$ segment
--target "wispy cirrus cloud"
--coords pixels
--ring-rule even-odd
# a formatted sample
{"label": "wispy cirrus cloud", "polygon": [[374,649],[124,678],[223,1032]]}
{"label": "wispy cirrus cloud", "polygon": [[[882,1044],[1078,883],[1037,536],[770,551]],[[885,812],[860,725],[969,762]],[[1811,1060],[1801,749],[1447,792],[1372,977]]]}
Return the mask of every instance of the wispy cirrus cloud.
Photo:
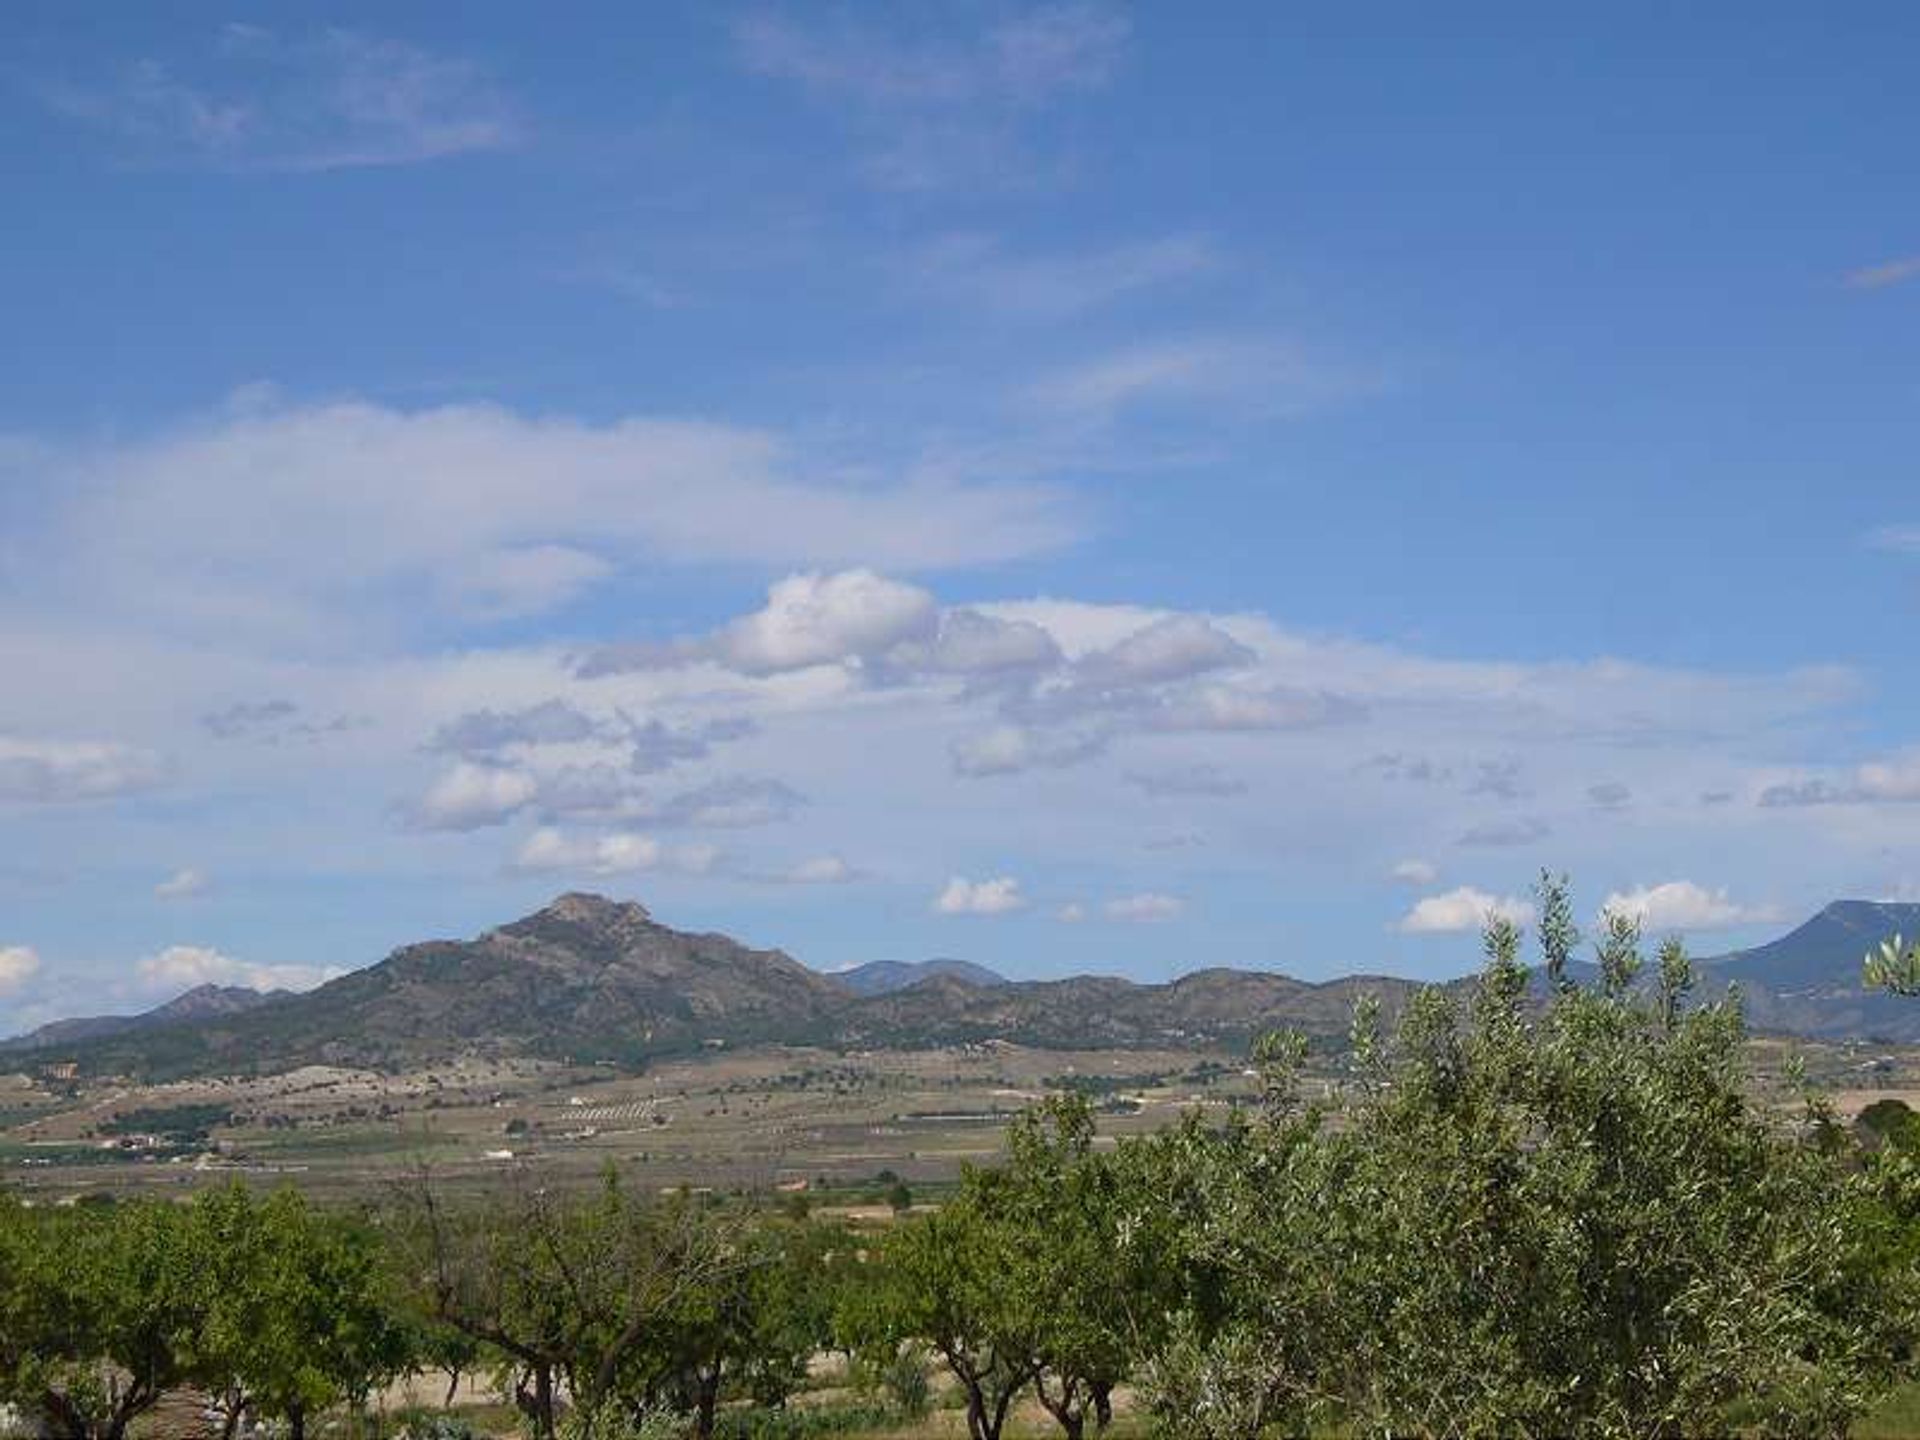
{"label": "wispy cirrus cloud", "polygon": [[1920,253],[1850,270],[1843,278],[1850,288],[1870,290],[1882,289],[1920,278]]}
{"label": "wispy cirrus cloud", "polygon": [[[921,570],[1031,556],[1067,544],[1084,532],[1077,505],[1052,485],[900,476],[838,481],[767,433],[696,421],[632,417],[601,424],[480,405],[407,410],[353,401],[302,407],[249,395],[222,412],[158,434],[110,443],[40,447],[20,479],[69,502],[51,507],[30,547],[22,541],[20,567],[48,597],[94,614],[112,607],[135,626],[214,632],[224,645],[247,635],[286,655],[306,644],[353,647],[434,624],[479,626],[556,611],[620,575],[663,563],[878,564]],[[212,722],[244,729],[287,716],[242,708]]]}
{"label": "wispy cirrus cloud", "polygon": [[1910,554],[1920,554],[1920,524],[1896,524],[1878,528],[1869,533],[1867,539],[1872,548]]}
{"label": "wispy cirrus cloud", "polygon": [[484,67],[466,58],[437,55],[405,42],[339,28],[291,36],[251,24],[228,24],[209,43],[176,58],[141,57],[104,76],[41,82],[38,93],[53,111],[98,130],[130,158],[149,163],[199,165],[242,171],[319,171],[406,165],[509,147],[521,138],[524,122]]}
{"label": "wispy cirrus cloud", "polygon": [[1100,90],[1115,78],[1124,58],[1132,26],[1124,14],[1102,3],[1062,3],[1034,7],[986,26],[902,21],[898,10],[884,13],[886,22],[843,14],[822,18],[764,9],[743,15],[733,25],[734,52],[740,66],[753,73],[798,86],[816,98],[848,108],[866,132],[858,169],[883,189],[930,190],[965,184],[1003,186],[1036,168],[1033,129],[1036,115],[1067,97]]}
{"label": "wispy cirrus cloud", "polygon": [[736,58],[748,70],[874,107],[938,107],[981,102],[1041,103],[1064,92],[1096,88],[1113,78],[1132,28],[1125,15],[1102,4],[1069,3],[1037,6],[979,31],[921,30],[863,22],[843,13],[821,21],[764,9],[739,17],[732,29]]}
{"label": "wispy cirrus cloud", "polygon": [[1216,246],[1203,235],[1177,234],[1072,252],[1026,254],[1014,251],[993,235],[954,233],[929,244],[910,264],[908,274],[914,288],[928,295],[1014,318],[1052,320],[1092,310],[1136,294],[1191,280],[1216,270],[1221,262]]}
{"label": "wispy cirrus cloud", "polygon": [[1023,398],[1029,409],[1065,421],[1111,423],[1132,412],[1176,407],[1209,410],[1256,419],[1280,419],[1302,415],[1379,387],[1380,379],[1310,354],[1304,346],[1273,339],[1204,335],[1136,342],[1042,375],[1028,385]]}

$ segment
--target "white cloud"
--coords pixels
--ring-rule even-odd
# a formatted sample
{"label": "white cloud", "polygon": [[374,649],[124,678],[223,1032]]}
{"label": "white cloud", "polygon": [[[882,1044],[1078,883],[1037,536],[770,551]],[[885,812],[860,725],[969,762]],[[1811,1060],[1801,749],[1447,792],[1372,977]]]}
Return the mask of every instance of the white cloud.
{"label": "white cloud", "polygon": [[1073,765],[1100,753],[1106,746],[1106,736],[1096,732],[1045,732],[1022,726],[998,725],[979,735],[957,739],[949,749],[955,773],[965,776],[979,777],[1017,773],[1038,767],[1055,768]]}
{"label": "white cloud", "polygon": [[1376,386],[1378,381],[1308,356],[1299,347],[1270,341],[1220,337],[1195,338],[1136,343],[1091,360],[1075,363],[1039,378],[1025,393],[1030,407],[1067,422],[1098,425],[1115,421],[1132,412],[1180,408],[1218,412],[1245,419],[1283,418],[1308,413]]}
{"label": "white cloud", "polygon": [[343,973],[337,969],[300,965],[264,965],[238,960],[209,947],[174,945],[137,962],[138,978],[150,989],[182,991],[208,984],[243,987],[259,991],[311,989]]}
{"label": "white cloud", "polygon": [[1098,87],[1112,75],[1131,31],[1126,16],[1103,4],[1068,3],[1039,6],[982,32],[908,35],[859,24],[846,15],[808,25],[766,10],[740,17],[732,29],[737,56],[749,70],[874,107],[891,110],[987,103],[1033,104],[1062,92]]}
{"label": "white cloud", "polygon": [[1873,531],[1868,538],[1870,543],[1877,548],[1904,553],[1920,554],[1920,524],[1886,525]]}
{"label": "white cloud", "polygon": [[426,830],[467,831],[503,823],[530,805],[541,791],[535,776],[521,769],[462,761],[440,777],[414,805],[409,818],[415,828]]}
{"label": "white cloud", "polygon": [[16,945],[12,946],[0,946],[0,993],[7,993],[17,989],[33,977],[41,967],[41,961],[36,951],[30,947]]}
{"label": "white cloud", "polygon": [[1135,293],[1201,275],[1215,268],[1219,260],[1212,245],[1201,236],[1179,235],[1117,245],[1080,253],[1027,257],[1010,254],[993,236],[957,235],[945,237],[920,256],[913,274],[918,287],[975,308],[982,305],[1004,314],[1033,319],[1056,318],[1095,308]]}
{"label": "white cloud", "polygon": [[205,873],[197,869],[189,867],[178,870],[154,886],[153,894],[160,899],[181,899],[201,895],[208,889],[209,881]]}
{"label": "white cloud", "polygon": [[514,548],[504,548],[475,555],[456,574],[440,578],[450,609],[485,621],[541,614],[567,604],[616,571],[616,567],[601,557],[567,545],[537,544]]}
{"label": "white cloud", "polygon": [[1479,931],[1491,917],[1503,918],[1522,925],[1530,923],[1536,911],[1529,901],[1514,897],[1500,897],[1470,886],[1462,886],[1448,892],[1419,899],[1397,926],[1404,933],[1453,933]]}
{"label": "white cloud", "polygon": [[1761,790],[1758,802],[1764,808],[1786,808],[1822,805],[1902,804],[1920,802],[1920,750],[1909,750],[1882,760],[1867,762],[1837,776],[1813,775],[1772,783]]}
{"label": "white cloud", "polygon": [[166,766],[156,754],[133,746],[111,742],[29,739],[0,736],[0,800],[54,804],[118,798],[154,788],[165,778]]}
{"label": "white cloud", "polygon": [[1247,665],[1255,659],[1254,652],[1206,618],[1188,613],[1164,617],[1130,634],[1112,646],[1083,656],[1074,666],[1074,680],[1078,685],[1095,689],[1133,688],[1186,679],[1211,671]]}
{"label": "white cloud", "polygon": [[1535,816],[1494,819],[1476,824],[1461,834],[1457,841],[1458,845],[1472,847],[1518,847],[1536,844],[1552,835],[1552,827],[1545,819]]}
{"label": "white cloud", "polygon": [[818,665],[877,657],[898,644],[933,635],[939,622],[935,599],[925,590],[888,579],[864,568],[834,574],[811,573],[791,576],[771,586],[765,608],[729,624],[711,643],[716,656],[732,668],[749,675],[763,675]]}
{"label": "white cloud", "polygon": [[1912,255],[1877,264],[1854,269],[1844,277],[1850,287],[1861,289],[1881,289],[1920,277],[1920,255]]}
{"label": "white cloud", "polygon": [[1080,902],[1069,902],[1060,906],[1055,913],[1055,918],[1064,923],[1075,924],[1083,922],[1086,918],[1086,909]]}
{"label": "white cloud", "polygon": [[1159,923],[1176,919],[1184,913],[1186,903],[1181,898],[1163,893],[1146,892],[1108,900],[1103,906],[1103,913],[1108,919],[1126,923]]}
{"label": "white cloud", "polygon": [[808,885],[845,883],[857,878],[857,872],[845,859],[837,855],[827,854],[800,861],[786,871],[781,877],[786,883]]}
{"label": "white cloud", "polygon": [[1244,794],[1250,789],[1247,782],[1210,764],[1196,763],[1172,770],[1128,773],[1126,780],[1153,798],[1187,797],[1228,798]]}
{"label": "white cloud", "polygon": [[[277,655],[302,642],[352,648],[440,623],[477,623],[567,603],[604,576],[663,562],[741,562],[759,565],[873,563],[920,569],[1012,558],[1057,546],[1074,535],[1061,495],[1039,486],[918,478],[842,483],[792,478],[799,465],[770,434],[698,422],[633,417],[598,425],[477,405],[410,411],[352,402],[303,407],[247,402],[208,421],[141,440],[35,452],[21,478],[42,494],[71,496],[23,558],[50,557],[33,578],[50,600],[83,615],[111,609],[133,625],[215,634],[224,645],[269,639]],[[824,652],[834,635],[863,648],[877,629],[903,639],[930,616],[932,603],[906,587],[860,572],[795,577],[776,589],[767,613],[740,622],[724,639],[739,663],[770,671]]]}
{"label": "white cloud", "polygon": [[1389,873],[1390,878],[1397,883],[1420,887],[1428,886],[1436,882],[1440,873],[1437,866],[1426,860],[1415,858],[1397,862]]}
{"label": "white cloud", "polygon": [[519,123],[511,107],[480,68],[468,60],[439,56],[400,42],[334,28],[305,37],[283,37],[256,25],[228,24],[215,44],[185,58],[184,67],[144,58],[96,84],[41,86],[42,95],[55,111],[107,133],[136,158],[191,163],[236,170],[317,171],[402,165],[511,146],[519,136]]}
{"label": "white cloud", "polygon": [[942,612],[937,635],[931,643],[908,640],[887,653],[888,663],[906,668],[966,676],[983,676],[1043,670],[1057,665],[1062,657],[1057,643],[1044,628],[1031,622],[1000,620],[971,609],[957,608]]}
{"label": "white cloud", "polygon": [[932,904],[937,913],[951,915],[1000,915],[1019,910],[1026,904],[1017,879],[1005,876],[975,882],[957,876],[952,878]]}
{"label": "white cloud", "polygon": [[1264,691],[1209,685],[1170,694],[1148,713],[1149,728],[1168,732],[1251,731],[1311,729],[1361,719],[1365,711],[1353,701],[1323,693],[1271,689]]}
{"label": "white cloud", "polygon": [[704,844],[669,846],[641,833],[619,831],[596,835],[569,835],[557,828],[543,827],[528,835],[513,860],[513,869],[534,873],[568,872],[603,877],[663,869],[701,875],[710,872],[721,857],[717,848]]}
{"label": "white cloud", "polygon": [[1690,881],[1681,880],[1609,893],[1601,907],[1602,911],[1635,917],[1648,931],[1704,931],[1779,921],[1782,913],[1774,906],[1752,906],[1734,902],[1725,889],[1708,889]]}

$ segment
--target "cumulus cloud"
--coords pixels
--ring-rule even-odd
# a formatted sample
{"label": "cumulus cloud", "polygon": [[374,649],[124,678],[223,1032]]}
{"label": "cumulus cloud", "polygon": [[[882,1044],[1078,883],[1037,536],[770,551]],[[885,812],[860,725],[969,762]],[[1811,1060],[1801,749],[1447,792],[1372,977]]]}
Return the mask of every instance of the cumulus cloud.
{"label": "cumulus cloud", "polygon": [[0,946],[0,994],[8,993],[18,989],[33,977],[41,968],[41,959],[33,948],[20,945]]}
{"label": "cumulus cloud", "polygon": [[409,817],[415,829],[444,831],[467,831],[502,824],[530,805],[540,793],[540,784],[532,774],[516,768],[462,761],[441,776],[413,806]]}
{"label": "cumulus cloud", "polygon": [[1747,905],[1733,901],[1725,889],[1708,889],[1685,879],[1609,893],[1600,909],[1607,912],[1634,917],[1649,931],[1703,931],[1779,921],[1782,912],[1770,905]]}
{"label": "cumulus cloud", "polygon": [[1124,923],[1158,923],[1178,919],[1185,911],[1185,901],[1178,897],[1158,892],[1145,892],[1107,900],[1101,909],[1108,919]]}
{"label": "cumulus cloud", "polygon": [[343,973],[338,969],[300,965],[273,965],[244,962],[207,947],[174,945],[139,961],[136,969],[140,980],[150,989],[182,991],[208,984],[242,987],[259,991],[311,989]]}
{"label": "cumulus cloud", "polygon": [[209,880],[205,873],[195,868],[181,868],[154,886],[153,894],[159,899],[181,899],[194,897],[204,893],[209,887]]}
{"label": "cumulus cloud", "polygon": [[1529,924],[1536,914],[1532,902],[1516,897],[1500,897],[1471,886],[1462,886],[1448,892],[1419,899],[1397,925],[1399,930],[1409,934],[1473,932],[1482,929],[1490,918],[1502,918],[1521,925]]}
{"label": "cumulus cloud", "polygon": [[1073,669],[1076,684],[1093,689],[1133,688],[1185,679],[1215,670],[1247,665],[1255,658],[1254,652],[1204,617],[1183,614],[1169,616],[1145,626],[1111,646],[1082,656]]}
{"label": "cumulus cloud", "polygon": [[518,849],[511,866],[516,870],[532,873],[575,873],[603,877],[665,869],[692,874],[709,873],[720,859],[720,852],[710,844],[666,845],[645,834],[619,831],[596,835],[569,835],[556,828],[544,827],[531,833]]}
{"label": "cumulus cloud", "polygon": [[813,573],[791,576],[770,587],[765,608],[730,624],[713,639],[712,650],[727,665],[748,675],[765,675],[817,665],[878,657],[897,644],[933,635],[938,623],[938,608],[931,593],[862,568],[833,574]]}
{"label": "cumulus cloud", "polygon": [[952,608],[941,613],[937,632],[930,642],[910,638],[893,648],[886,657],[890,664],[904,669],[973,677],[1015,674],[1046,670],[1062,662],[1058,644],[1046,629],[1030,621],[999,619],[968,608]]}
{"label": "cumulus cloud", "polygon": [[56,804],[118,798],[152,789],[165,779],[165,765],[155,753],[137,747],[113,742],[26,739],[0,736],[0,801]]}
{"label": "cumulus cloud", "polygon": [[873,662],[903,643],[932,641],[939,629],[939,608],[929,592],[861,568],[834,573],[813,572],[791,575],[771,585],[762,609],[736,619],[709,636],[659,645],[644,644],[608,647],[588,657],[580,668],[584,677],[710,661],[750,676],[765,676],[822,665]]}
{"label": "cumulus cloud", "polygon": [[1058,907],[1055,913],[1055,918],[1062,923],[1077,924],[1082,922],[1087,918],[1085,906],[1079,902],[1068,902]]}
{"label": "cumulus cloud", "polygon": [[1438,867],[1424,859],[1413,858],[1397,862],[1390,870],[1389,877],[1397,883],[1420,887],[1433,884],[1439,877]]}
{"label": "cumulus cloud", "polygon": [[1026,902],[1017,879],[1005,876],[977,881],[955,876],[935,898],[932,908],[939,914],[994,916],[1010,913],[1023,908]]}

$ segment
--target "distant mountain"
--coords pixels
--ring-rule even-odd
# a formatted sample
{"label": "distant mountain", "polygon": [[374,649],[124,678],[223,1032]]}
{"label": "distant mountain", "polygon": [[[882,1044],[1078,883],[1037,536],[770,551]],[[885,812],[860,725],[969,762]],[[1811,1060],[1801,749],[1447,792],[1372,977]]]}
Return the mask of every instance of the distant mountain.
{"label": "distant mountain", "polygon": [[286,996],[247,1014],[92,1041],[79,1056],[88,1069],[160,1075],[274,1069],[315,1062],[394,1069],[459,1053],[625,1061],[696,1050],[709,1041],[737,1044],[826,1035],[828,1016],[848,1002],[845,991],[779,951],[752,950],[723,935],[682,933],[656,923],[642,906],[585,894],[566,894],[536,913],[467,941],[432,941],[403,947],[375,965],[347,974],[305,994]]}
{"label": "distant mountain", "polygon": [[875,961],[832,973],[830,978],[855,994],[865,997],[888,994],[911,987],[933,977],[945,977],[970,985],[986,988],[1007,984],[1007,978],[986,967],[958,959],[937,958],[919,962]]}
{"label": "distant mountain", "polygon": [[[233,999],[230,992],[195,992],[148,1016],[60,1022],[10,1044],[12,1052],[57,1053],[90,1071],[156,1078],[283,1069],[314,1062],[396,1070],[465,1053],[634,1064],[711,1047],[785,1043],[845,1049],[910,1049],[998,1040],[1044,1048],[1242,1049],[1264,1031],[1287,1026],[1329,1046],[1343,1043],[1355,998],[1374,994],[1390,1020],[1420,986],[1405,980],[1360,975],[1314,984],[1273,973],[1206,969],[1157,986],[1093,975],[1048,982],[1014,982],[961,962],[885,964],[830,978],[777,951],[751,949],[721,934],[686,934],[658,924],[641,905],[569,893],[532,915],[472,939],[419,943],[305,994]],[[1778,942],[1701,962],[1698,994],[1704,999],[1738,983],[1755,1031],[1920,1043],[1920,1001],[1863,993],[1858,980],[1862,954],[1895,929],[1920,936],[1920,907],[1839,902]]]}
{"label": "distant mountain", "polygon": [[1707,962],[1730,977],[1780,992],[1829,991],[1837,987],[1858,990],[1862,959],[1869,950],[1897,934],[1920,940],[1920,904],[1845,900],[1829,904],[1814,917],[1779,939]]}
{"label": "distant mountain", "polygon": [[0,1054],[73,1045],[86,1041],[182,1023],[241,1014],[288,993],[283,991],[262,992],[243,987],[202,984],[153,1009],[135,1014],[69,1018],[52,1022],[23,1035],[0,1041]]}
{"label": "distant mountain", "polygon": [[1410,982],[1355,979],[1312,985],[1276,975],[1210,969],[1161,986],[1097,977],[1015,984],[980,968],[932,964],[916,983],[862,996],[840,978],[818,975],[779,951],[749,949],[722,935],[690,935],[656,923],[641,905],[570,893],[534,914],[468,941],[435,941],[403,947],[382,961],[304,994],[280,996],[245,1013],[69,1038],[64,1051],[90,1072],[169,1078],[196,1074],[277,1071],[312,1062],[396,1070],[464,1053],[634,1063],[711,1047],[783,1043],[847,1048],[912,1048],[996,1040],[1067,1049],[1106,1046],[1189,1048],[1241,1046],[1266,1029],[1289,1024],[1329,1040],[1345,1033],[1351,999],[1363,990],[1380,991],[1391,1009],[1415,988]]}
{"label": "distant mountain", "polygon": [[1896,934],[1920,939],[1920,904],[1845,900],[1834,902],[1788,934],[1766,944],[1699,962],[1703,985],[1739,984],[1752,1028],[1826,1039],[1857,1038],[1920,1043],[1920,1000],[1866,990],[1860,980],[1865,953]]}

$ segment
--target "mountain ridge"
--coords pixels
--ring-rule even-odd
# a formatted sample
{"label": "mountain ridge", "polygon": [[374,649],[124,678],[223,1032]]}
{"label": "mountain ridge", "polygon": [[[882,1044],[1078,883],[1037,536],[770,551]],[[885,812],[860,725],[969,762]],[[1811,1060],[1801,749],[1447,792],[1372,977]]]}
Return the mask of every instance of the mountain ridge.
{"label": "mountain ridge", "polygon": [[[26,1049],[12,1041],[0,1053],[71,1052],[86,1071],[160,1077],[282,1069],[316,1062],[392,1070],[464,1053],[634,1065],[717,1047],[790,1044],[844,1049],[911,1049],[1000,1041],[1045,1048],[1243,1048],[1266,1029],[1295,1028],[1322,1044],[1343,1044],[1354,999],[1373,994],[1390,1019],[1424,983],[1373,974],[1309,982],[1276,972],[1204,967],[1158,985],[1102,976],[982,984],[941,968],[869,993],[808,968],[782,951],[751,948],[723,934],[674,931],[634,902],[571,891],[533,913],[465,940],[433,940],[399,947],[383,960],[305,993],[264,996],[240,1009],[62,1037]],[[1701,998],[1738,983],[1754,1029],[1825,1038],[1867,1038],[1920,1043],[1920,1003],[1863,991],[1858,966],[1885,923],[1920,933],[1920,906],[1839,900],[1775,942],[1698,961]]]}

